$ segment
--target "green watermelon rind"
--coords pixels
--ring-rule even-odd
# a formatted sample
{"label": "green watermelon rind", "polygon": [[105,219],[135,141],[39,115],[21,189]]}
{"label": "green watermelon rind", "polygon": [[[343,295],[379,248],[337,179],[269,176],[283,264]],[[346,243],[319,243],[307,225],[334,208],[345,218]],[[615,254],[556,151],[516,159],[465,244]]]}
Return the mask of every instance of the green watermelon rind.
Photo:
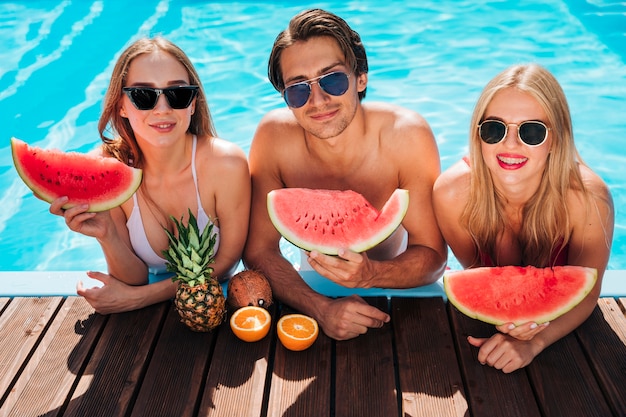
{"label": "green watermelon rind", "polygon": [[[553,267],[561,273],[567,273],[567,269],[576,270],[583,273],[585,278],[585,284],[579,288],[577,292],[573,294],[568,302],[560,307],[540,315],[527,314],[526,318],[514,320],[505,316],[499,317],[490,316],[477,311],[459,301],[452,288],[454,279],[461,276],[465,272],[471,271],[470,273],[477,274],[484,270],[492,270],[495,268],[521,268],[519,267],[484,267],[458,271],[449,271],[444,274],[443,281],[444,291],[449,301],[463,314],[471,318],[495,325],[501,325],[507,323],[512,323],[517,326],[525,323],[532,322],[540,324],[552,321],[568,312],[579,304],[592,290],[597,280],[597,270],[594,268],[570,265]],[[533,267],[524,267],[527,268],[535,268]]]}
{"label": "green watermelon rind", "polygon": [[[395,214],[384,224],[368,237],[349,246],[347,249],[358,253],[366,251],[374,247],[389,237],[401,224],[408,210],[409,200],[409,194],[408,190],[402,189],[396,189],[392,194],[380,212],[380,216],[388,215],[388,208],[397,203],[399,208]],[[289,226],[283,222],[274,207],[273,199],[277,190],[273,190],[267,194],[267,207],[269,216],[273,224],[279,233],[288,241],[294,245],[306,251],[316,251],[328,255],[338,255],[340,247],[336,245],[326,245],[300,239],[291,232]]]}
{"label": "green watermelon rind", "polygon": [[[36,149],[43,153],[55,154],[57,153],[69,157],[85,158],[86,161],[99,157],[73,152],[65,152],[54,150],[48,150],[29,146],[28,144],[23,141],[16,138],[11,138],[11,146],[14,165],[18,174],[23,181],[38,197],[49,203],[62,196],[51,192],[47,189],[32,181],[20,158],[20,152],[28,152],[29,149]],[[100,201],[96,202],[89,202],[89,207],[88,212],[99,212],[109,210],[122,204],[132,196],[140,185],[142,180],[142,170],[128,166],[113,158],[105,158],[111,160],[111,165],[121,170],[123,170],[130,175],[130,180],[128,186],[112,197],[104,198],[102,193],[97,196]],[[71,200],[61,208],[68,209],[77,205]]]}

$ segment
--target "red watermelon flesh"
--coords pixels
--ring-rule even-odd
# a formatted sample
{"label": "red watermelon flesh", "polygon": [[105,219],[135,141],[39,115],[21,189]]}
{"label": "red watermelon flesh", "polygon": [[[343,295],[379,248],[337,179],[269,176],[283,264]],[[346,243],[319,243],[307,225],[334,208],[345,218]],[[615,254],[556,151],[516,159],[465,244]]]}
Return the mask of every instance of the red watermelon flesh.
{"label": "red watermelon flesh", "polygon": [[395,190],[380,212],[377,210],[360,194],[354,191],[318,190],[303,188],[285,188],[271,191],[267,197],[269,217],[280,234],[296,246],[308,251],[316,250],[329,255],[337,255],[340,248],[346,248],[355,252],[362,252],[375,246],[387,238],[399,227],[408,209],[409,198],[407,190],[399,189]]}
{"label": "red watermelon flesh", "polygon": [[49,203],[62,196],[66,196],[70,199],[63,209],[87,203],[91,212],[104,211],[120,205],[131,197],[141,183],[142,171],[128,166],[114,158],[110,158],[74,152],[65,152],[31,146],[16,138],[11,138],[11,145],[14,163],[18,173],[27,186],[38,196]]}
{"label": "red watermelon flesh", "polygon": [[485,267],[456,271],[449,271],[443,276],[444,288],[450,302],[466,315],[479,320],[497,325],[508,323],[519,325],[530,322],[539,324],[550,321],[564,314],[580,303],[593,288],[597,278],[597,269],[578,266],[559,266],[551,268],[543,268],[511,266],[503,267]]}

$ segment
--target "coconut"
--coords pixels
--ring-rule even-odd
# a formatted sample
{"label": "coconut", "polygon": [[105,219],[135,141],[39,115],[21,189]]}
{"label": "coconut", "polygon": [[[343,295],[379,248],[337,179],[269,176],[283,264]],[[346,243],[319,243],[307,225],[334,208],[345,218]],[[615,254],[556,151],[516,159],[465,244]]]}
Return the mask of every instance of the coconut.
{"label": "coconut", "polygon": [[273,303],[272,292],[268,279],[261,273],[253,270],[245,270],[238,273],[229,280],[227,292],[227,301],[229,306],[235,310],[244,306],[255,306],[267,308]]}

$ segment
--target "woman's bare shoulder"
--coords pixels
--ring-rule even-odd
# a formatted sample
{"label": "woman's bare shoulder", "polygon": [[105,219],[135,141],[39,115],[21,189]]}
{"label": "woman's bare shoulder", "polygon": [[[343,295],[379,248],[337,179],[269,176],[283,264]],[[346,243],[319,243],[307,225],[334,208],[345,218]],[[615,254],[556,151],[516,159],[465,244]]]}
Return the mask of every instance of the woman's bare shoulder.
{"label": "woman's bare shoulder", "polygon": [[448,206],[457,205],[462,201],[465,202],[469,194],[470,182],[470,168],[462,159],[443,171],[436,180],[433,189],[433,199],[436,204]]}

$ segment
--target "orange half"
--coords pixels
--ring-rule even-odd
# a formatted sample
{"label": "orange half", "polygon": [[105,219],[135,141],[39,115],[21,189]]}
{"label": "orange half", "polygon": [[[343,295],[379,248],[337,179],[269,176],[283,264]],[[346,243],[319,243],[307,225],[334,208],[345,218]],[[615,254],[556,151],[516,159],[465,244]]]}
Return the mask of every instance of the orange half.
{"label": "orange half", "polygon": [[294,351],[301,351],[306,349],[314,343],[318,336],[319,332],[319,328],[316,320],[308,316],[300,314],[289,314],[280,318],[277,325],[277,331],[278,337],[282,344],[288,349]]}
{"label": "orange half", "polygon": [[239,338],[247,342],[255,342],[261,340],[268,334],[271,323],[271,315],[266,309],[254,306],[245,306],[235,311],[230,320],[230,326],[234,334]]}

